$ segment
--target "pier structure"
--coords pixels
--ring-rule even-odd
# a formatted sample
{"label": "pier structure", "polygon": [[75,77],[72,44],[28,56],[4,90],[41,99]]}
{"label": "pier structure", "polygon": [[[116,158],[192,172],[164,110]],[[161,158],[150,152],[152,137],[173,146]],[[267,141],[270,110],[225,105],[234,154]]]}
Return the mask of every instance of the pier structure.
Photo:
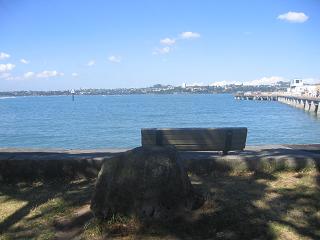
{"label": "pier structure", "polygon": [[307,96],[290,94],[291,93],[272,92],[274,93],[246,93],[238,94],[234,95],[234,98],[238,100],[255,100],[274,101],[278,101],[285,104],[301,109],[305,110],[307,112],[313,113],[319,117],[320,117],[320,97],[311,97]]}
{"label": "pier structure", "polygon": [[276,95],[272,93],[248,93],[250,94],[244,93],[246,94],[238,94],[234,95],[234,98],[238,100],[252,100],[269,101],[277,101],[278,95]]}
{"label": "pier structure", "polygon": [[308,112],[311,112],[317,114],[320,118],[320,109],[319,105],[320,101],[320,98],[311,97],[297,96],[278,96],[278,101],[295,107],[302,109]]}

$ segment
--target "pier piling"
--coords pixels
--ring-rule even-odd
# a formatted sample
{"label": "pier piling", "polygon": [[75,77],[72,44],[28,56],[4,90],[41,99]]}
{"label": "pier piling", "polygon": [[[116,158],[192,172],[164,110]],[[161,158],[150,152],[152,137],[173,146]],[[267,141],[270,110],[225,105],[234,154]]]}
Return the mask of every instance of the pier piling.
{"label": "pier piling", "polygon": [[320,118],[320,110],[319,105],[320,101],[320,97],[313,97],[305,96],[291,95],[288,93],[279,93],[275,92],[273,93],[259,93],[241,94],[237,94],[233,97],[237,100],[249,100],[270,101],[278,101],[285,104],[301,109],[305,110],[304,111],[312,113],[316,115]]}

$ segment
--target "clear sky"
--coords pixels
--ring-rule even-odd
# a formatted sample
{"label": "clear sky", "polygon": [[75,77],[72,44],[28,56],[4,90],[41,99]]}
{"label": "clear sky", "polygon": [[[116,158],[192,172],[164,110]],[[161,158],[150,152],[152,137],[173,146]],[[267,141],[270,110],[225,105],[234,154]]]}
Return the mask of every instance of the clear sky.
{"label": "clear sky", "polygon": [[183,83],[192,84],[210,84],[216,82],[242,82],[249,83],[270,82],[300,78],[316,81],[320,79],[320,0],[268,0],[263,1],[245,0],[140,0],[88,1],[74,0],[53,0],[49,1],[33,0],[0,0],[0,91],[11,90],[38,90],[84,88],[109,88],[150,86],[157,83],[179,85]]}

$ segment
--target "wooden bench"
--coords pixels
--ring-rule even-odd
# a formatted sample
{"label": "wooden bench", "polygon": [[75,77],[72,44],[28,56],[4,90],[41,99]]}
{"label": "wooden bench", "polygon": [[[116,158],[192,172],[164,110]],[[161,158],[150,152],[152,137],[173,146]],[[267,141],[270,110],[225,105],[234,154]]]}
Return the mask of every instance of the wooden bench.
{"label": "wooden bench", "polygon": [[176,149],[185,151],[223,151],[224,155],[228,153],[228,151],[237,150],[243,150],[246,144],[247,128],[241,127],[232,127],[228,128],[147,128],[141,129],[141,136],[142,146],[150,146],[154,145],[163,146],[174,146]]}

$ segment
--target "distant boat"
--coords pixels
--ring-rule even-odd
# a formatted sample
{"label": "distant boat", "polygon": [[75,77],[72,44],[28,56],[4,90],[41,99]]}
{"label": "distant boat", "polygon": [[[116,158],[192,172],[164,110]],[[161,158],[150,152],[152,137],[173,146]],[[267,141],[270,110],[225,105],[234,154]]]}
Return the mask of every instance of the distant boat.
{"label": "distant boat", "polygon": [[0,99],[4,99],[17,98],[13,96],[9,96],[7,97],[0,97]]}
{"label": "distant boat", "polygon": [[72,95],[72,101],[74,101],[74,97],[75,91],[73,88],[70,92]]}

